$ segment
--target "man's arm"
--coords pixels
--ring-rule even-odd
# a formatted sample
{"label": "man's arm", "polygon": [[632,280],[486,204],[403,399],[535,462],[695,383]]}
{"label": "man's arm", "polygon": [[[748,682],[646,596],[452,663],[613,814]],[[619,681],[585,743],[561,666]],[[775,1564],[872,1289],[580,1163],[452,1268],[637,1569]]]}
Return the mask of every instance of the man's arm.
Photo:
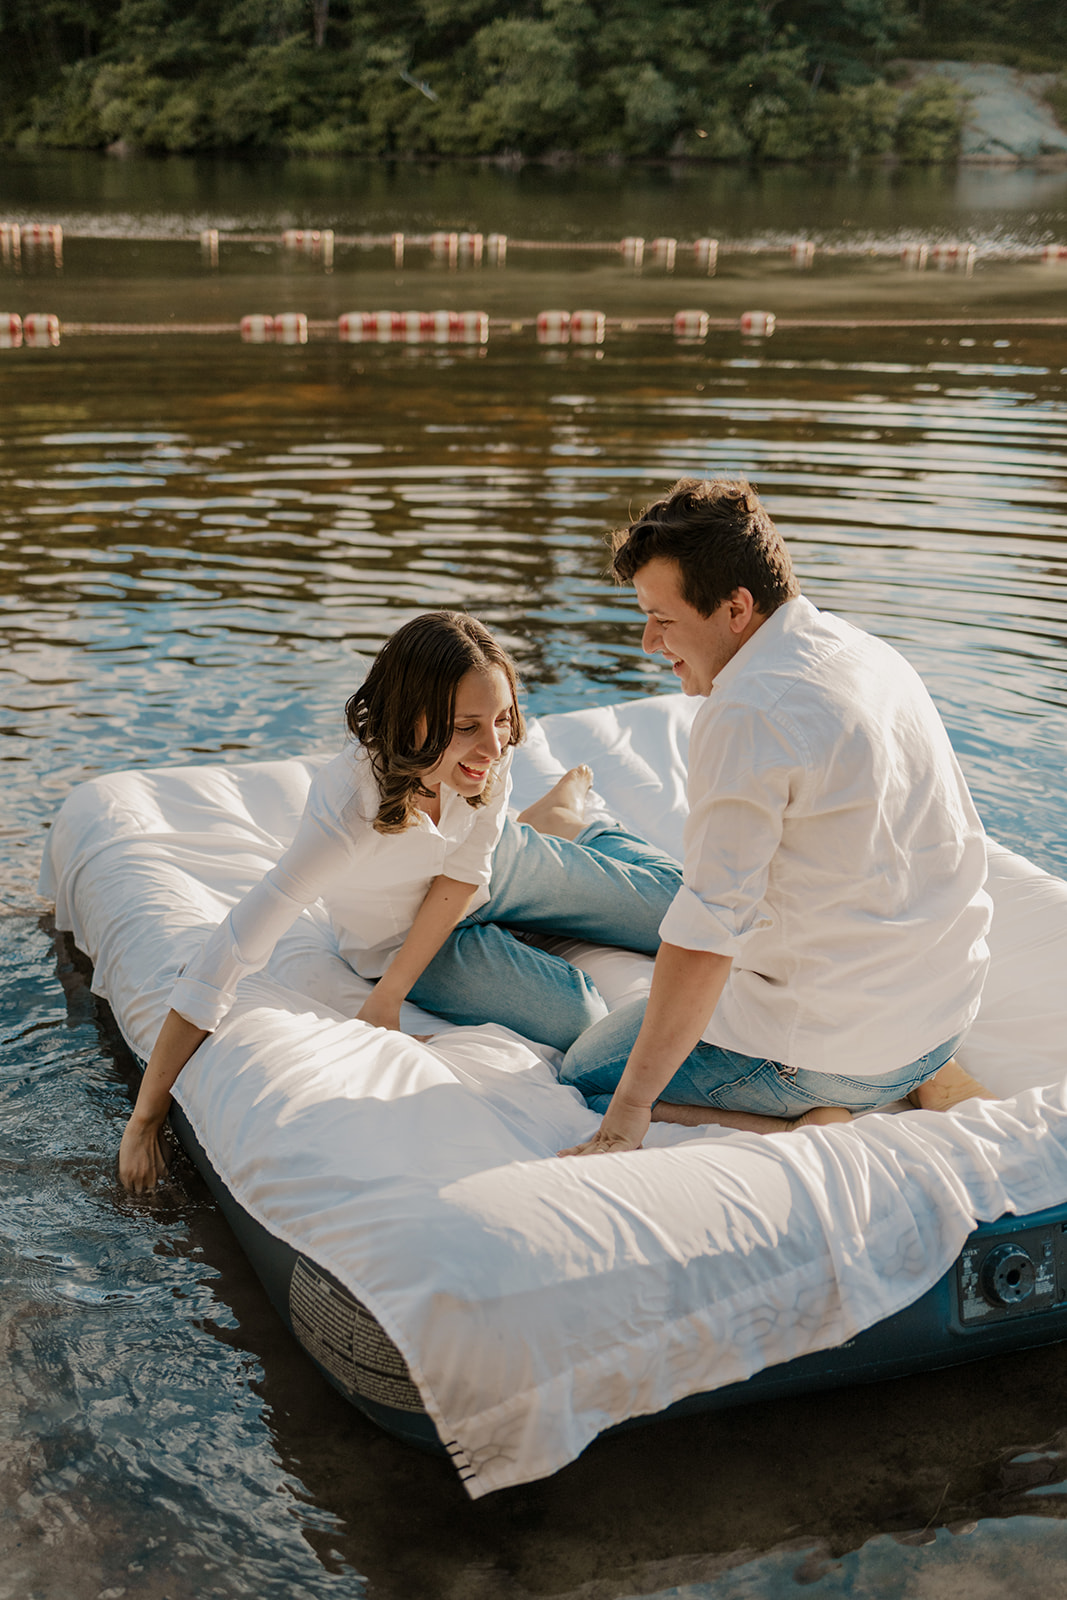
{"label": "man's arm", "polygon": [[375,1026],[399,1030],[400,1005],[457,924],[466,914],[478,886],[441,875],[433,880],[400,949],[358,1013],[358,1018]]}
{"label": "man's arm", "polygon": [[615,1152],[637,1149],[648,1131],[653,1103],[702,1036],[721,995],[732,965],[732,957],[663,943],[656,957],[651,990],[642,1026],[600,1128],[591,1140],[559,1153],[565,1156]]}

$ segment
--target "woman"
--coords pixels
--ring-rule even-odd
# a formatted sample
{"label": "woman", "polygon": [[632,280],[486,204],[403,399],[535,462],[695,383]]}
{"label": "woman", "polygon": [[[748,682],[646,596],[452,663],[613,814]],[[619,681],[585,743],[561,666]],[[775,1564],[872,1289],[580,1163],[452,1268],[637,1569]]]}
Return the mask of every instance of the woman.
{"label": "woman", "polygon": [[593,983],[577,968],[513,933],[555,933],[655,953],[660,921],[681,881],[677,862],[610,822],[584,823],[583,807],[593,774],[577,767],[515,822],[507,818],[512,751],[524,735],[514,664],[483,626],[465,614],[438,611],[413,619],[387,641],[345,711],[352,742],[315,776],[295,839],[274,868],[239,903],[181,973],[120,1146],[119,1177],[135,1193],[153,1186],[167,1169],[159,1138],[175,1081],[191,1055],[229,1010],[239,978],[262,967],[303,908],[321,898],[330,914],[341,953],[375,987],[357,1015],[370,1025],[399,1030],[401,1004],[406,998],[458,1024],[496,1021],[563,1051],[608,1009]]}

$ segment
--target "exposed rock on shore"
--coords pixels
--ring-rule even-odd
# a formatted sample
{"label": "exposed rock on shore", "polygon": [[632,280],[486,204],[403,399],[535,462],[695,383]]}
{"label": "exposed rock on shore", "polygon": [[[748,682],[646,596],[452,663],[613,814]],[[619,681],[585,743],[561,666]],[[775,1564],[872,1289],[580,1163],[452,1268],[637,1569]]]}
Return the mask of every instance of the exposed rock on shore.
{"label": "exposed rock on shore", "polygon": [[1043,95],[1055,80],[1055,73],[1028,74],[1000,65],[947,61],[921,63],[922,73],[948,76],[971,97],[962,136],[961,159],[966,162],[994,162],[1021,163],[1032,162],[1067,163],[1067,132],[1059,126]]}

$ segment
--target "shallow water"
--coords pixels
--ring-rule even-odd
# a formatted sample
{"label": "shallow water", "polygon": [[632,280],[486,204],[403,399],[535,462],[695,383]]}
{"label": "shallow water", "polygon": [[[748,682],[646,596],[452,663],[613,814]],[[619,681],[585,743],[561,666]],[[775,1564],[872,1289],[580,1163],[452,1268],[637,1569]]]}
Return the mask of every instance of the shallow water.
{"label": "shallow water", "polygon": [[[671,677],[641,655],[633,598],[604,579],[603,532],[680,473],[750,472],[790,540],[808,595],[890,639],[918,666],[940,705],[990,831],[1050,869],[1067,874],[1063,773],[1067,726],[1067,333],[1003,326],[790,332],[756,343],[730,333],[678,347],[664,334],[618,333],[601,348],[539,348],[528,331],[468,347],[242,346],[234,337],[65,338],[59,349],[0,350],[0,587],[4,605],[2,915],[0,1287],[0,1597],[353,1596],[698,1596],[1054,1592],[1066,1573],[1067,1367],[1057,1348],[932,1377],[639,1431],[597,1445],[556,1479],[468,1506],[446,1467],[397,1447],[340,1406],[279,1327],[227,1230],[191,1173],[150,1204],[123,1198],[114,1181],[114,1148],[129,1102],[130,1063],[74,952],[34,894],[43,831],[74,783],[115,767],[330,751],[361,663],[404,617],[432,605],[470,606],[516,651],[533,711],[564,709],[671,689]],[[506,315],[577,301],[579,283],[559,261],[476,277],[339,262],[333,276],[276,252],[235,254],[212,276],[191,249],[136,240],[229,219],[259,225],[501,226],[512,232],[694,235],[695,176],[603,174],[410,173],[309,163],[297,170],[56,158],[12,167],[1,180],[13,217],[124,217],[125,243],[70,245],[61,276],[46,262],[0,273],[0,301],[87,320],[164,320],[294,305],[326,317],[353,304],[483,303]],[[1063,314],[1062,281],[1027,266],[906,277],[893,263],[802,274],[750,262],[701,287],[603,264],[581,269],[581,301],[616,309],[745,303],[754,290],[803,311],[897,303],[920,313]],[[881,173],[814,184],[827,237],[942,230],[999,241],[1067,237],[1064,174],[893,183]],[[723,174],[699,191],[725,238],[779,237],[799,223],[802,187]]]}

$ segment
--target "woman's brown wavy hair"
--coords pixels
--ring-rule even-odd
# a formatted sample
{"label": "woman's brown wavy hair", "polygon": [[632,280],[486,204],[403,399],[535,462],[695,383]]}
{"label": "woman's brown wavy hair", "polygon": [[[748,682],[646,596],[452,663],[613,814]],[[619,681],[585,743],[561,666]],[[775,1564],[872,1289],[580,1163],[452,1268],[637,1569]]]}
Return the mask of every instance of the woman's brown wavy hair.
{"label": "woman's brown wavy hair", "polygon": [[[511,692],[509,747],[520,743],[526,730],[518,703],[517,673],[511,658],[479,621],[464,613],[441,611],[424,614],[401,626],[379,651],[364,682],[346,704],[347,728],[367,750],[379,788],[380,806],[372,826],[384,834],[401,832],[417,818],[417,796],[433,798],[422,782],[422,775],[439,762],[453,736],[456,694],[461,679],[473,669],[484,673],[498,667],[506,676]],[[483,793],[466,799],[468,804],[478,808],[488,800],[496,777],[493,773]]]}

